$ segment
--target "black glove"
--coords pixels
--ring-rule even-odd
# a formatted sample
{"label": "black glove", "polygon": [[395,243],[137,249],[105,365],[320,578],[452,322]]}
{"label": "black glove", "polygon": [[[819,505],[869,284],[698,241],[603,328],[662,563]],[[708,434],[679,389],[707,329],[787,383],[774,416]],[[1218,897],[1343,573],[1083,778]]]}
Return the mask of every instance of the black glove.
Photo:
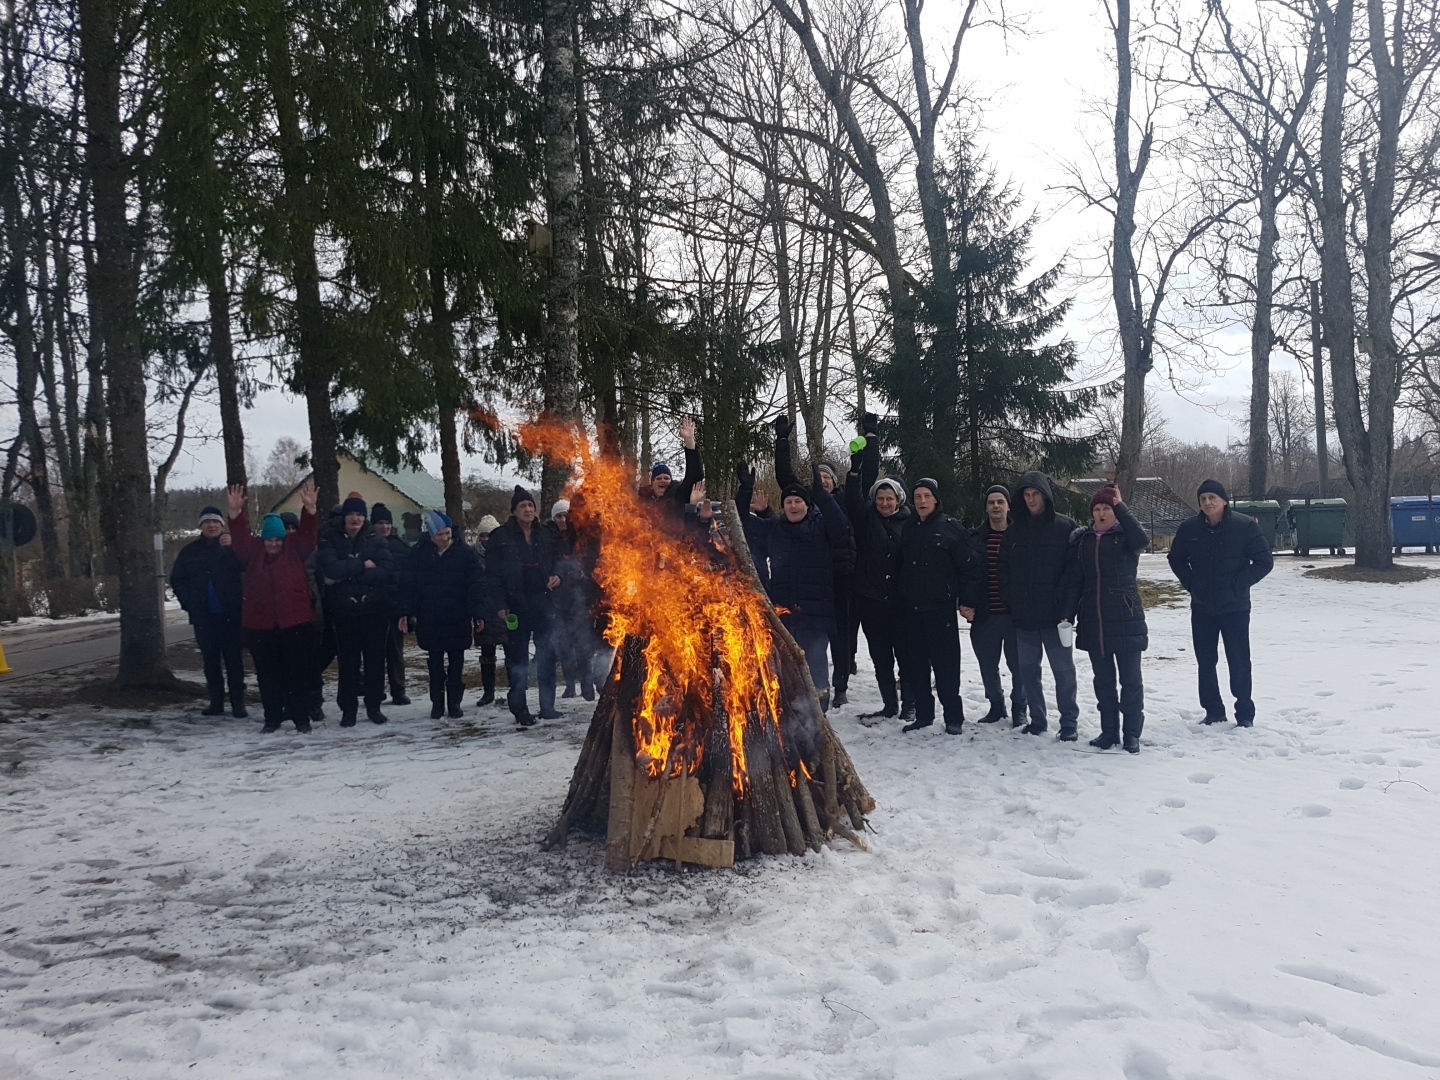
{"label": "black glove", "polygon": [[788,440],[791,432],[791,424],[787,414],[783,413],[776,417],[773,423],[776,439],[781,441]]}
{"label": "black glove", "polygon": [[755,477],[755,471],[744,461],[738,461],[736,467],[736,475],[739,482],[742,487],[754,485]]}
{"label": "black glove", "polygon": [[859,428],[859,434],[868,437],[872,436],[876,433],[878,426],[878,419],[874,413],[866,412],[861,417]]}
{"label": "black glove", "polygon": [[818,492],[823,491],[820,468],[818,463],[811,463],[811,475],[812,483],[811,488],[812,492]]}
{"label": "black glove", "polygon": [[864,452],[862,451],[850,454],[850,471],[858,475],[862,473],[864,461]]}

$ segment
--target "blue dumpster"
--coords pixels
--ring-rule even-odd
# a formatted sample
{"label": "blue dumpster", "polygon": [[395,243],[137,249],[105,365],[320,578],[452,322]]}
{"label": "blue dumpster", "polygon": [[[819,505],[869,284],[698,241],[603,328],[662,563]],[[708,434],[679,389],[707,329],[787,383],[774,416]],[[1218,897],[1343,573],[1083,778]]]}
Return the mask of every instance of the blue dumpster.
{"label": "blue dumpster", "polygon": [[1393,541],[1397,550],[1407,547],[1432,548],[1440,541],[1440,496],[1432,500],[1426,496],[1405,496],[1391,498]]}

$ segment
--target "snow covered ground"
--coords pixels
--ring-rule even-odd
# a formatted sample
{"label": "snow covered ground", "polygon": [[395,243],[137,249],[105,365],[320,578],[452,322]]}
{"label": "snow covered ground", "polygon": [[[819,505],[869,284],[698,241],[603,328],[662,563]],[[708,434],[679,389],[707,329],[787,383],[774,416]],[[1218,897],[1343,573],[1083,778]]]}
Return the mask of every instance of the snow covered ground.
{"label": "snow covered ground", "polygon": [[[7,707],[0,739],[0,1077],[248,1078],[409,1077],[1239,1078],[1440,1077],[1440,936],[1434,931],[1440,870],[1440,579],[1401,587],[1312,581],[1287,557],[1254,597],[1258,725],[1251,731],[1200,726],[1184,607],[1152,611],[1144,752],[1134,758],[974,724],[960,737],[858,726],[854,714],[878,701],[867,674],[835,724],[878,803],[869,854],[841,844],[817,857],[761,859],[732,871],[603,873],[600,845],[582,839],[546,854],[535,843],[559,808],[588,715],[577,703],[563,720],[517,734],[498,710],[432,723],[423,704],[393,711],[394,724],[261,737],[256,723],[76,706],[46,718]],[[1097,731],[1086,661],[1081,661],[1082,738]],[[984,704],[967,645],[964,689],[972,717]],[[1163,560],[1147,557],[1141,573],[1168,579]]]}

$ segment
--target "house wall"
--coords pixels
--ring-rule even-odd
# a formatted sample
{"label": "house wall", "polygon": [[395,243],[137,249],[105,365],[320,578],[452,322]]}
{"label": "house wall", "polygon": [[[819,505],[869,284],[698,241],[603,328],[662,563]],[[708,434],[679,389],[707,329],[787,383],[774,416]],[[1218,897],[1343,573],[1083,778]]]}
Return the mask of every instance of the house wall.
{"label": "house wall", "polygon": [[[424,508],[403,495],[381,477],[363,469],[354,461],[342,456],[339,462],[339,489],[342,500],[352,491],[358,492],[369,507],[377,501],[382,502],[391,510],[397,529],[401,526],[401,513],[422,513]],[[298,491],[275,507],[273,512],[280,513],[288,511],[299,513],[302,507]],[[321,507],[322,518],[329,508]]]}

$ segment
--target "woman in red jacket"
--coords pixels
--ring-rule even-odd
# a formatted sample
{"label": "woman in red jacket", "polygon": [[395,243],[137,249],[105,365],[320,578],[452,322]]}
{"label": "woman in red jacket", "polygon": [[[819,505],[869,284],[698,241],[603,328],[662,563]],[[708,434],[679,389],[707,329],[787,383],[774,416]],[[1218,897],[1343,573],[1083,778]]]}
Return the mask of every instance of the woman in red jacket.
{"label": "woman in red jacket", "polygon": [[317,490],[308,480],[300,491],[303,508],[298,531],[288,534],[284,523],[278,514],[266,514],[259,539],[251,535],[244,510],[245,487],[233,484],[228,490],[228,509],[233,551],[244,567],[242,620],[245,642],[252,655],[263,705],[265,733],[277,731],[287,716],[299,732],[311,732],[308,708],[312,681],[312,606],[304,560],[314,551],[318,539]]}

